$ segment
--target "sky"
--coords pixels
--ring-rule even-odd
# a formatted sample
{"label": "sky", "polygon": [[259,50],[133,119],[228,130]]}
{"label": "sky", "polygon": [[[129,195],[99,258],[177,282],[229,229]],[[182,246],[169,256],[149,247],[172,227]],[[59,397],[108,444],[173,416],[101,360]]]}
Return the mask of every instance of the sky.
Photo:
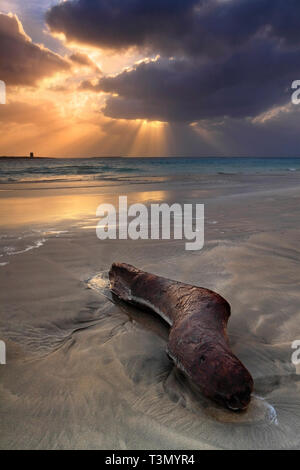
{"label": "sky", "polygon": [[300,79],[300,4],[298,0],[28,0],[0,0],[0,79],[7,84],[7,103],[0,106],[0,155],[26,155],[33,151],[36,155],[54,157],[124,156],[266,156],[283,157],[300,156],[300,106],[292,103],[292,82]]}

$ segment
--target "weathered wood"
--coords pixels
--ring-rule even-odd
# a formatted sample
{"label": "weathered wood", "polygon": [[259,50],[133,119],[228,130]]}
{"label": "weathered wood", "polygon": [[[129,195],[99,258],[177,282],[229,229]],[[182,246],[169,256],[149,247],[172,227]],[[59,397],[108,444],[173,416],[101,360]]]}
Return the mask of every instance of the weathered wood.
{"label": "weathered wood", "polygon": [[206,396],[233,410],[241,410],[246,408],[250,402],[253,385],[253,380],[249,372],[241,362],[232,352],[230,348],[226,330],[230,312],[230,304],[222,297],[213,291],[171,280],[144,272],[130,265],[121,263],[113,263],[109,274],[112,292],[123,300],[143,308],[149,309],[161,316],[171,326],[170,331],[167,352],[176,364]]}

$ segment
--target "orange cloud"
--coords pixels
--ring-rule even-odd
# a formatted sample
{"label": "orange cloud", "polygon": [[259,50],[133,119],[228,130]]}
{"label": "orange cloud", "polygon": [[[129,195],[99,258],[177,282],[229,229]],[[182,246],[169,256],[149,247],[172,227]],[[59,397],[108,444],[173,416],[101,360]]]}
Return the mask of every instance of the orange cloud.
{"label": "orange cloud", "polygon": [[7,86],[16,85],[33,86],[41,79],[59,72],[69,70],[71,67],[69,62],[57,54],[42,46],[43,45],[34,44],[24,30],[22,24],[16,15],[8,14],[8,15],[0,13],[0,53],[1,57],[0,66],[0,79],[6,82]]}

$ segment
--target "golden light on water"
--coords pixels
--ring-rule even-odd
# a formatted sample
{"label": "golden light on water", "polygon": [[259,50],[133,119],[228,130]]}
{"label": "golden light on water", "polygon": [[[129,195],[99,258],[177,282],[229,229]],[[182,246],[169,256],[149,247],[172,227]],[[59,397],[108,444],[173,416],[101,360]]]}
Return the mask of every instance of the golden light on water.
{"label": "golden light on water", "polygon": [[[39,186],[35,193],[34,197],[24,197],[24,188],[28,187],[27,183],[22,184],[20,192],[14,188],[14,194],[18,193],[17,197],[11,195],[11,189],[4,190],[6,197],[0,198],[0,218],[8,226],[15,226],[28,224],[43,223],[47,224],[64,221],[80,220],[84,226],[86,220],[96,220],[96,212],[97,208],[100,204],[107,203],[113,204],[117,209],[119,203],[118,194],[99,194],[99,188],[95,186],[88,187],[84,184],[78,183],[74,184],[70,178],[69,183],[64,181],[64,187],[69,187],[68,193],[62,192],[58,183],[56,188],[46,189],[45,183]],[[128,204],[155,202],[165,201],[169,193],[166,191],[148,191],[143,192],[133,192],[129,194],[128,200]]]}

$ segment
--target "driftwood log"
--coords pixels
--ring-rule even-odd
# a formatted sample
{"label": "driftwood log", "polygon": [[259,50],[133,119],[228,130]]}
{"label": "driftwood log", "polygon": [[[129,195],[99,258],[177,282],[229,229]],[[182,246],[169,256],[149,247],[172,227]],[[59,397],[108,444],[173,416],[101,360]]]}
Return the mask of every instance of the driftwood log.
{"label": "driftwood log", "polygon": [[236,411],[246,409],[250,401],[253,388],[253,380],[248,370],[232,352],[230,348],[226,330],[230,312],[230,304],[218,294],[210,290],[171,280],[144,272],[130,265],[121,263],[113,263],[109,275],[112,292],[124,301],[157,313],[171,326],[170,331],[167,352],[178,368],[201,390],[203,394],[229,409]]}

